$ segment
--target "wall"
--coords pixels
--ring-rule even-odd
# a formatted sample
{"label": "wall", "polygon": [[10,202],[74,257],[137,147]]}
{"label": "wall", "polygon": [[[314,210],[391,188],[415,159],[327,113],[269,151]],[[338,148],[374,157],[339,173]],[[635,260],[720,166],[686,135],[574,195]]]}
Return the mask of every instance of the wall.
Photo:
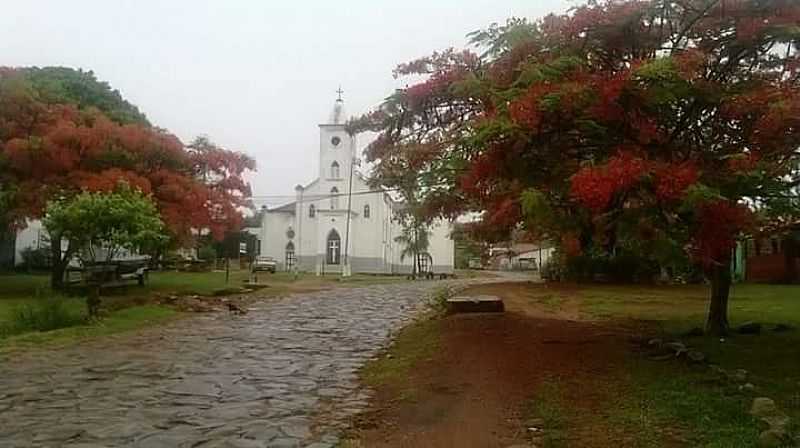
{"label": "wall", "polygon": [[16,237],[15,248],[15,253],[14,264],[19,265],[23,263],[21,252],[25,249],[30,247],[35,248],[39,248],[41,245],[46,244],[47,238],[46,232],[41,221],[36,220],[28,222],[28,226],[18,232]]}
{"label": "wall", "polygon": [[787,263],[794,263],[794,272],[800,272],[800,259],[794,258],[787,262],[786,254],[778,253],[776,254],[761,255],[748,257],[746,263],[746,280],[753,282],[760,282],[777,283],[789,280],[788,276]]}
{"label": "wall", "polygon": [[[261,255],[266,256],[273,257],[278,264],[278,270],[285,270],[285,251],[287,243],[290,241],[287,235],[287,231],[290,227],[294,229],[294,214],[287,212],[269,212],[265,214],[265,222],[262,228],[261,239]],[[297,250],[297,242],[295,241],[295,251]],[[295,240],[297,236],[295,231]]]}

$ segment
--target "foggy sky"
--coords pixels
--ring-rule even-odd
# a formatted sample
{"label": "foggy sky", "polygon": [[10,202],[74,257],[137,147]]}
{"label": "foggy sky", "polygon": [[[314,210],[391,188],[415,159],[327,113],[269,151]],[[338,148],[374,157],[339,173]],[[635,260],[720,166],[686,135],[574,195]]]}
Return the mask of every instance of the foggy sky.
{"label": "foggy sky", "polygon": [[[257,160],[258,170],[251,178],[255,196],[293,195],[294,185],[312,180],[317,172],[318,124],[325,121],[336,97],[335,91],[341,83],[348,114],[360,114],[379,104],[394,88],[406,85],[390,75],[395,65],[451,46],[465,47],[467,33],[513,16],[536,18],[551,12],[562,12],[576,3],[568,0],[346,0],[337,1],[299,0],[216,0],[52,0],[0,1],[0,66],[66,66],[93,70],[99,79],[107,81],[141,109],[154,124],[168,129],[186,142],[203,133],[222,146],[247,152]],[[266,202],[271,206],[285,201],[276,197]],[[368,142],[361,137],[359,147]]]}

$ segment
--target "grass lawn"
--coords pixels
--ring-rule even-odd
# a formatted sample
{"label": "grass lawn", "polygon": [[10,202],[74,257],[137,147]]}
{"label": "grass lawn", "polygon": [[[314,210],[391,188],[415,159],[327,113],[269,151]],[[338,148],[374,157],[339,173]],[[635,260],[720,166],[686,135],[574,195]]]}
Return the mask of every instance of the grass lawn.
{"label": "grass lawn", "polygon": [[[103,301],[106,317],[99,322],[90,324],[83,323],[75,326],[75,322],[69,324],[70,328],[41,332],[26,332],[18,328],[10,328],[20,311],[42,304],[45,300],[56,297],[63,303],[63,312],[72,316],[85,317],[85,303],[82,297],[64,297],[51,291],[49,287],[49,275],[17,274],[0,275],[0,348],[11,346],[26,346],[50,342],[61,343],[87,337],[116,333],[159,323],[177,317],[181,314],[169,307],[152,303],[153,294],[210,295],[216,290],[241,285],[249,276],[249,272],[244,270],[231,270],[227,284],[225,272],[151,272],[144,288],[134,284],[104,292]],[[306,273],[296,275],[284,272],[275,274],[259,273],[258,282],[268,284],[268,288],[259,291],[259,296],[275,296],[297,291],[318,289],[339,286],[353,286],[388,282],[403,281],[403,276],[354,275],[348,278],[331,275],[319,277]]]}
{"label": "grass lawn", "polygon": [[[686,337],[688,329],[703,326],[708,298],[708,288],[694,286],[652,288],[601,286],[581,287],[575,294],[588,314],[605,319],[633,319],[653,322],[666,338],[680,340],[704,352],[711,362],[727,370],[744,369],[749,372],[748,380],[758,388],[755,395],[773,398],[782,410],[792,417],[795,423],[800,422],[800,286],[740,284],[733,287],[729,309],[732,328],[746,321],[754,321],[763,324],[762,335],[739,335],[734,332],[722,341],[712,337]],[[739,393],[728,385],[715,384],[715,375],[677,363],[659,363],[633,357],[629,367],[637,394],[629,405],[644,423],[650,419],[676,422],[689,428],[707,442],[702,447],[751,447],[758,428],[746,412],[753,396]],[[770,331],[776,324],[787,324],[794,327],[793,331],[777,333]]]}
{"label": "grass lawn", "polygon": [[[539,386],[527,389],[532,396],[506,396],[510,409],[517,409],[523,416],[519,433],[524,434],[530,420],[544,428],[534,443],[541,448],[588,446],[755,448],[764,425],[747,413],[755,396],[774,398],[779,408],[792,418],[791,433],[800,434],[800,286],[740,284],[733,287],[729,310],[733,330],[746,321],[756,321],[764,326],[760,335],[744,335],[734,332],[723,340],[705,336],[686,336],[690,328],[703,327],[708,303],[709,288],[699,285],[662,287],[570,284],[517,285],[473,287],[476,294],[499,294],[506,303],[506,316],[487,316],[482,319],[455,316],[416,322],[399,333],[388,354],[369,363],[362,372],[362,379],[378,392],[367,425],[354,425],[353,444],[376,436],[392,438],[393,434],[424,433],[432,437],[453,432],[448,424],[409,418],[433,406],[444,415],[463,415],[467,404],[487,398],[476,385],[485,380],[484,374],[459,378],[457,383],[435,369],[447,372],[464,368],[441,353],[470,353],[476,343],[454,346],[467,333],[454,331],[458,322],[475,322],[475,338],[490,338],[490,322],[497,321],[497,338],[480,356],[491,360],[492,375],[500,391],[511,379],[522,382],[527,376],[540,378]],[[724,380],[710,368],[690,365],[682,360],[653,361],[631,337],[678,340],[705,353],[709,362],[731,372],[743,368],[756,391],[741,391],[737,382]],[[537,367],[526,370],[512,368],[522,346]],[[795,329],[784,332],[771,331],[778,324],[787,324]],[[398,436],[385,446],[403,446],[403,436]],[[458,394],[452,403],[442,404],[442,396]],[[446,385],[446,394],[425,385]],[[508,378],[501,375],[506,367],[515,373]],[[491,429],[502,435],[506,425]],[[504,420],[514,419],[514,413],[504,414]],[[374,429],[388,426],[394,429],[383,432]]]}

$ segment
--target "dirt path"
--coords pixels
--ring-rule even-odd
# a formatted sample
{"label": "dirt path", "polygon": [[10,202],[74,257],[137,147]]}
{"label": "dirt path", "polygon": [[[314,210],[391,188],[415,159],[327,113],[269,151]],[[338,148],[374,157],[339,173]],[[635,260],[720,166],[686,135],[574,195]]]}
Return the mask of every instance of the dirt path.
{"label": "dirt path", "polygon": [[371,409],[357,424],[351,437],[359,441],[353,446],[376,447],[482,447],[507,447],[531,442],[532,435],[527,428],[544,424],[534,410],[538,407],[537,399],[555,383],[559,385],[560,399],[569,403],[569,431],[554,445],[548,445],[540,438],[537,443],[548,446],[603,447],[629,446],[626,436],[597,415],[626,383],[617,367],[624,361],[628,348],[629,331],[582,319],[576,302],[557,302],[542,285],[509,283],[473,287],[468,294],[494,294],[503,297],[508,312],[500,315],[452,315],[437,322],[441,340],[439,350],[432,359],[424,360],[411,368],[409,375],[415,399],[403,400],[400,391],[390,385],[379,388]]}

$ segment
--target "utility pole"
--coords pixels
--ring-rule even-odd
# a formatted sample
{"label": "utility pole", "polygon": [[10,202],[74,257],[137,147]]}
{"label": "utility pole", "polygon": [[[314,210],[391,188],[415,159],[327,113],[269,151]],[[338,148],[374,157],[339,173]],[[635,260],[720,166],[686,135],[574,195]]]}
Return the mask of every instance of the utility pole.
{"label": "utility pole", "polygon": [[295,251],[294,276],[296,280],[299,272],[302,249],[302,221],[304,217],[303,214],[303,196],[304,190],[303,186],[298,184],[295,189],[299,191],[299,200],[297,204],[296,210],[298,217],[298,229],[297,234],[298,244]]}
{"label": "utility pole", "polygon": [[356,162],[356,158],[352,156],[350,166],[348,194],[348,201],[346,223],[345,249],[344,262],[342,275],[346,277],[352,275],[351,270],[349,256],[349,235],[351,216],[352,189],[353,179],[353,173]]}

